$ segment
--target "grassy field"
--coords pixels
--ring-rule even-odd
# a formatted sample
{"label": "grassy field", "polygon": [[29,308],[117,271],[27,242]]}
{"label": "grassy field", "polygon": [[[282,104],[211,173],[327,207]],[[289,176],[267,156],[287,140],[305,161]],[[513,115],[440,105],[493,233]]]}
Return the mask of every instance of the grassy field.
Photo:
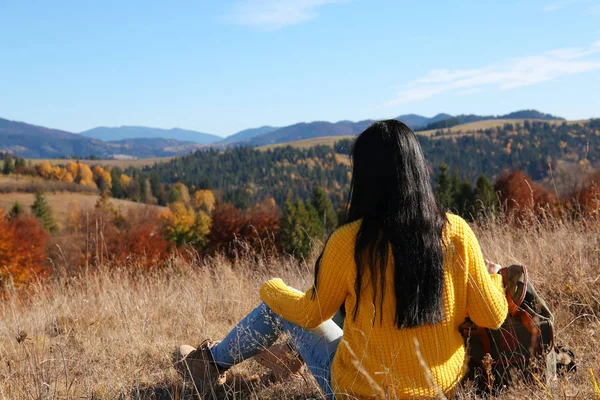
{"label": "grassy field", "polygon": [[[196,345],[206,338],[221,339],[235,323],[259,303],[258,290],[264,280],[277,276],[293,287],[308,288],[312,282],[312,269],[283,258],[267,258],[251,252],[232,263],[222,258],[195,258],[175,259],[163,270],[134,276],[118,265],[99,266],[74,277],[56,278],[48,284],[38,286],[30,298],[25,299],[11,293],[0,304],[0,398],[9,399],[159,399],[195,399],[193,388],[183,383],[171,366],[171,353],[181,342]],[[517,262],[528,265],[532,280],[556,315],[556,342],[575,351],[578,368],[574,375],[562,377],[546,386],[534,382],[502,394],[498,399],[520,398],[543,399],[597,398],[590,376],[590,370],[600,375],[600,283],[598,267],[600,260],[599,226],[578,222],[551,222],[547,226],[531,225],[517,229],[503,222],[490,222],[474,227],[486,257],[506,265]],[[312,378],[305,372],[301,377],[268,387],[254,386],[232,398],[241,399],[321,398]],[[234,367],[243,375],[260,373],[262,368],[251,360]],[[472,393],[460,389],[458,398],[473,398]]]}
{"label": "grassy field", "polygon": [[[520,119],[502,119],[500,120],[487,120],[458,125],[450,128],[450,132],[457,134],[472,134],[479,130],[483,130],[496,127],[502,127],[505,123],[516,124],[523,124],[525,120],[534,121],[547,122],[554,125],[563,123],[565,121],[559,120],[542,120]],[[416,132],[421,135],[428,136],[433,135],[438,130],[431,130],[427,131]],[[567,121],[568,124],[582,123],[587,121]],[[447,132],[447,129],[443,130]]]}
{"label": "grassy field", "polygon": [[301,140],[287,143],[282,143],[269,145],[260,147],[259,149],[264,150],[288,146],[289,145],[293,147],[300,148],[307,148],[314,147],[320,145],[333,146],[335,142],[344,139],[351,139],[355,136],[324,136],[326,137],[321,137]]}
{"label": "grassy field", "polygon": [[[51,206],[53,210],[53,214],[58,221],[62,221],[66,220],[70,207],[72,203],[77,203],[82,211],[93,209],[100,196],[96,194],[77,193],[69,192],[59,192],[55,193],[45,193],[44,195]],[[26,211],[30,212],[30,206],[33,204],[35,195],[32,193],[23,193],[16,192],[12,193],[0,193],[0,208],[10,209],[16,201],[24,206]],[[125,214],[129,209],[147,205],[130,201],[110,198],[110,201],[115,207]],[[164,207],[153,206],[148,206],[162,209]]]}

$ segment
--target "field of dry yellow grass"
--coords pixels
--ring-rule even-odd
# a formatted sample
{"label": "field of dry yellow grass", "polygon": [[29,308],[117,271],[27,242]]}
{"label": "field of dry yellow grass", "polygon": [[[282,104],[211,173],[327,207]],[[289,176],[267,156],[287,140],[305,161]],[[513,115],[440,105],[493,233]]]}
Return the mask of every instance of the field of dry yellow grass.
{"label": "field of dry yellow grass", "polygon": [[[52,208],[53,214],[58,221],[65,221],[69,212],[69,208],[75,203],[79,205],[80,210],[88,210],[93,209],[101,196],[93,194],[66,192],[56,192],[54,193],[45,193],[44,196]],[[11,208],[15,202],[19,202],[28,212],[35,199],[34,193],[26,193],[14,192],[12,193],[0,193],[0,208],[7,210]],[[152,206],[126,200],[110,198],[111,205],[125,215],[129,209],[145,206],[164,210],[164,207]]]}
{"label": "field of dry yellow grass", "polygon": [[[308,288],[312,281],[311,263],[299,264],[288,259],[246,249],[233,262],[220,258],[202,258],[192,254],[185,258],[175,258],[162,270],[140,274],[131,274],[135,259],[128,265],[101,265],[75,275],[56,276],[49,282],[35,286],[29,298],[10,293],[0,304],[0,399],[195,399],[193,387],[184,384],[171,366],[171,353],[181,343],[199,344],[204,338],[221,339],[235,323],[259,303],[258,290],[262,282],[271,277],[280,277],[293,287]],[[554,312],[556,319],[556,341],[576,352],[577,373],[556,380],[548,386],[534,383],[510,390],[497,398],[563,399],[597,398],[590,372],[600,376],[600,240],[599,226],[578,222],[551,222],[544,226],[530,225],[517,229],[504,222],[492,221],[474,226],[486,257],[504,264],[523,263],[529,267],[531,278]],[[267,388],[259,386],[235,394],[234,398],[274,399],[279,398],[321,398],[309,373]],[[260,372],[262,367],[251,360],[234,367],[246,374]],[[471,398],[474,394],[463,390],[457,398]]]}

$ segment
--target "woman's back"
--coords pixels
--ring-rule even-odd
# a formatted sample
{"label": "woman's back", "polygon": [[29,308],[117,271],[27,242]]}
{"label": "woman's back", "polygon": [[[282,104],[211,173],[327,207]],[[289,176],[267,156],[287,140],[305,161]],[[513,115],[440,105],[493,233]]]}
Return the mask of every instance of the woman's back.
{"label": "woman's back", "polygon": [[[464,320],[467,314],[480,326],[497,327],[503,322],[507,311],[502,288],[487,273],[478,243],[469,226],[459,217],[449,214],[444,234],[445,250],[444,254],[443,319],[441,323],[419,327],[398,329],[394,319],[396,308],[394,289],[394,269],[388,267],[382,308],[373,304],[373,293],[368,270],[363,276],[362,292],[358,306],[357,319],[352,318],[356,300],[355,285],[356,269],[348,266],[354,264],[354,249],[356,237],[361,221],[357,221],[342,227],[331,236],[320,266],[323,280],[330,280],[325,276],[332,273],[347,294],[344,302],[347,316],[344,326],[343,340],[338,348],[332,367],[332,382],[335,392],[362,397],[385,394],[396,398],[430,396],[451,390],[462,377],[465,363],[465,351],[458,327]],[[320,293],[317,300],[325,305],[329,300]],[[378,296],[376,304],[380,305]]]}

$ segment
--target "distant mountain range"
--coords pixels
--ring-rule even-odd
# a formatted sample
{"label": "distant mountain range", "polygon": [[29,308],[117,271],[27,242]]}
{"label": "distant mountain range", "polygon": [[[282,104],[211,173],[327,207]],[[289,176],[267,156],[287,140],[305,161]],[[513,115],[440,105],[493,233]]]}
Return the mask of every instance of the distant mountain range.
{"label": "distant mountain range", "polygon": [[209,144],[223,140],[220,136],[189,130],[179,129],[181,128],[166,129],[132,126],[123,126],[119,127],[98,127],[79,133],[83,136],[105,141],[116,141],[128,139],[147,139],[152,138],[169,139],[192,142],[200,144]]}
{"label": "distant mountain range", "polygon": [[219,143],[234,143],[243,142],[253,137],[261,135],[270,133],[281,128],[277,127],[267,126],[263,126],[258,128],[252,128],[243,130],[227,137]]}
{"label": "distant mountain range", "polygon": [[[126,126],[113,128],[99,127],[77,134],[4,119],[0,119],[0,151],[8,151],[27,158],[54,158],[76,156],[80,157],[97,156],[102,158],[135,157],[140,158],[170,156],[185,154],[208,146],[223,147],[234,145],[261,146],[327,136],[346,136],[359,134],[375,120],[329,122],[321,121],[306,123],[299,123],[283,127],[264,126],[241,131],[226,138],[210,134],[177,128],[166,129]],[[527,119],[556,120],[562,118],[532,110],[523,110],[500,116],[459,115],[439,114],[430,118],[414,114],[401,115],[396,118],[414,129],[425,129],[429,126],[439,127],[448,126],[445,121],[452,124],[494,119]]]}
{"label": "distant mountain range", "polygon": [[37,126],[25,123],[6,120],[0,118],[0,151],[7,151],[26,158],[55,158],[76,156],[85,157],[93,155],[103,158],[133,157],[142,158],[169,156],[189,153],[205,146],[195,143],[161,138],[151,139],[130,139],[119,141],[107,142],[64,131]]}
{"label": "distant mountain range", "polygon": [[[300,123],[285,127],[266,133],[248,138],[244,143],[256,146],[289,142],[325,136],[345,136],[358,134],[375,121],[373,120],[358,121],[360,122],[340,121],[335,123],[323,122]],[[564,119],[549,114],[545,114],[535,110],[523,110],[504,115],[494,116],[462,115],[454,116],[447,114],[438,114],[433,117],[429,118],[414,114],[401,115],[395,118],[415,130],[445,121],[458,120],[460,124],[484,120],[503,119],[528,119],[551,120],[559,120]]]}

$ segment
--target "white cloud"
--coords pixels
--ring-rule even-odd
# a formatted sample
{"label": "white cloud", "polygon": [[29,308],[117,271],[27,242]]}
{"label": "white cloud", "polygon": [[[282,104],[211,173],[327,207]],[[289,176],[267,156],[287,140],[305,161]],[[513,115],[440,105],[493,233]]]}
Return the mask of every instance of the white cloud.
{"label": "white cloud", "polygon": [[236,24],[252,26],[276,30],[286,26],[298,24],[318,17],[317,9],[328,4],[339,3],[347,0],[240,0],[234,7],[231,14],[226,18],[231,22]]}
{"label": "white cloud", "polygon": [[478,69],[462,70],[433,70],[426,75],[405,85],[395,98],[385,103],[386,106],[398,105],[426,99],[442,93],[449,92],[460,94],[478,93],[489,87],[499,90],[507,90],[550,81],[561,77],[600,69],[600,40],[587,48],[570,48],[556,49],[540,55],[510,59],[503,62],[482,67]]}
{"label": "white cloud", "polygon": [[592,2],[592,0],[557,0],[552,2],[545,5],[543,9],[548,12],[552,12],[560,10],[573,5]]}

